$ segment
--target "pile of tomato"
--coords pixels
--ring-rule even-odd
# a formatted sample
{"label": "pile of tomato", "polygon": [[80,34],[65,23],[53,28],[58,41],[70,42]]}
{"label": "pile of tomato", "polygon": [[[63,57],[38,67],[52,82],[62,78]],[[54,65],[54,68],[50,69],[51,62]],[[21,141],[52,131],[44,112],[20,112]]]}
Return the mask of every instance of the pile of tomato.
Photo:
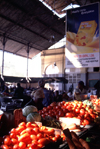
{"label": "pile of tomato", "polygon": [[59,119],[59,117],[77,118],[81,120],[81,125],[88,125],[92,122],[93,122],[96,117],[98,116],[96,112],[88,106],[79,101],[68,102],[62,101],[63,102],[55,103],[55,102],[48,106],[49,107],[44,107],[43,109],[39,111],[39,114],[44,118],[46,117],[44,116],[49,116],[57,119],[58,121]]}
{"label": "pile of tomato", "polygon": [[47,128],[43,126],[39,126],[35,123],[27,122],[28,123],[23,122],[19,124],[17,128],[12,128],[9,134],[9,135],[4,136],[4,140],[2,146],[1,144],[0,148],[5,149],[39,149],[43,147],[49,143],[51,142],[55,142],[60,139],[61,139],[61,136],[59,134],[55,135],[55,130],[52,128]]}
{"label": "pile of tomato", "polygon": [[93,104],[94,105],[100,105],[100,99],[92,99],[91,101]]}

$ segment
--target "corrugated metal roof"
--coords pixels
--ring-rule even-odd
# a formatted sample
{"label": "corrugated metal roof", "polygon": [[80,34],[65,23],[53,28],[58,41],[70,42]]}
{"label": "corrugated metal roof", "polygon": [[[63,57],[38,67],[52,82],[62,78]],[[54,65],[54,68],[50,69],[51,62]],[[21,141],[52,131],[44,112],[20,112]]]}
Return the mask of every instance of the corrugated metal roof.
{"label": "corrugated metal roof", "polygon": [[59,14],[65,13],[65,11],[62,11],[63,9],[72,3],[73,5],[76,4],[80,5],[81,6],[86,5],[91,3],[100,2],[100,0],[43,0],[43,2],[44,2],[48,5]]}
{"label": "corrugated metal roof", "polygon": [[[40,2],[37,0],[2,0],[4,1],[0,1],[0,41],[4,40],[2,39],[4,32],[7,39],[5,50],[22,56],[27,56],[27,52],[26,52],[28,43],[30,45],[30,49],[29,58],[31,58],[40,52],[40,51],[48,49],[53,43],[50,43],[49,40],[52,35],[54,36],[56,41],[58,41],[62,38],[64,37],[65,31],[65,24],[64,22],[65,18],[59,20],[57,16],[55,15],[46,7]],[[3,47],[1,41],[0,43],[0,50]]]}

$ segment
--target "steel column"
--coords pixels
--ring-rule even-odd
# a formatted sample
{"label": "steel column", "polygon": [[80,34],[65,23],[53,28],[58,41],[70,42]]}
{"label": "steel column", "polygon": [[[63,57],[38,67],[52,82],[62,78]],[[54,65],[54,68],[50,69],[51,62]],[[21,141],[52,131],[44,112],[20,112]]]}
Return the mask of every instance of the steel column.
{"label": "steel column", "polygon": [[28,67],[29,55],[29,45],[28,43],[27,50],[27,68],[26,79],[28,82]]}
{"label": "steel column", "polygon": [[2,60],[2,68],[1,73],[1,77],[4,81],[3,74],[4,76],[4,52],[5,50],[6,38],[4,33],[3,38],[3,43],[2,41],[3,45]]}

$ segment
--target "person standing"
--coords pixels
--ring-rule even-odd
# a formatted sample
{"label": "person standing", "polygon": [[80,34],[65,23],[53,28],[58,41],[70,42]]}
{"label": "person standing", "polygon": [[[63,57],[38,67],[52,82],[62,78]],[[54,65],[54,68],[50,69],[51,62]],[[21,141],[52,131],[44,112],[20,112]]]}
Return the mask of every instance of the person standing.
{"label": "person standing", "polygon": [[38,83],[39,84],[39,88],[42,88],[43,92],[44,92],[45,98],[44,98],[42,103],[44,107],[46,107],[51,104],[54,100],[54,98],[51,91],[46,88],[45,87],[45,83],[44,79],[40,79]]}
{"label": "person standing", "polygon": [[22,99],[21,98],[23,99],[23,97],[24,88],[20,86],[20,83],[17,83],[17,88],[15,90],[14,94],[14,98],[18,99]]}
{"label": "person standing", "polygon": [[81,95],[87,94],[87,92],[85,88],[84,83],[83,81],[79,81],[78,83],[78,87],[75,88],[77,89],[75,89],[73,94],[74,98],[75,99],[79,101],[82,101],[83,100],[83,96]]}

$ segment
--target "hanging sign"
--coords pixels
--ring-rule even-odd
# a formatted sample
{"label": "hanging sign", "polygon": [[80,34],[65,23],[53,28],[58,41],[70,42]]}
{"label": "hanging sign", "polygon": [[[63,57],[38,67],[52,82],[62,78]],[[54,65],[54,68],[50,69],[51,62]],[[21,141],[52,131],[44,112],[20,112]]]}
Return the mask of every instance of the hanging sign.
{"label": "hanging sign", "polygon": [[77,67],[75,68],[88,67],[98,67],[100,66],[99,61],[99,3],[94,3],[96,4],[93,4],[68,10],[67,12],[66,19],[66,46],[65,50],[66,60],[66,68],[70,68]]}

